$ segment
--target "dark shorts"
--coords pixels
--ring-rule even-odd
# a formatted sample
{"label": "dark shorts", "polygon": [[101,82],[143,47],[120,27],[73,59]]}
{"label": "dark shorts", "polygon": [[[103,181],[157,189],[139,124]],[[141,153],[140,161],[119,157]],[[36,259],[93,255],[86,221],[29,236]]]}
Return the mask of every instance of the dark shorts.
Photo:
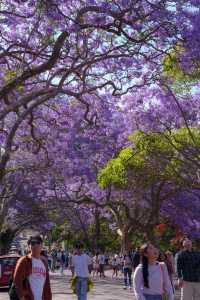
{"label": "dark shorts", "polygon": [[145,300],[162,300],[162,298],[163,300],[162,295],[152,295],[144,294]]}
{"label": "dark shorts", "polygon": [[100,264],[99,266],[99,270],[101,273],[104,272],[104,264]]}

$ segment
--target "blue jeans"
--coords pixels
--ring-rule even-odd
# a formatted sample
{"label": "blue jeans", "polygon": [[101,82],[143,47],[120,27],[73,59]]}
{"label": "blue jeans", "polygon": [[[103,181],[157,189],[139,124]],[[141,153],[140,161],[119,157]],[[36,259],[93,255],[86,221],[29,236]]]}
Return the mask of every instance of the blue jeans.
{"label": "blue jeans", "polygon": [[124,268],[123,272],[124,270],[124,285],[127,286],[128,284],[128,280],[126,279],[129,279],[129,286],[133,285],[132,284],[131,279],[132,273],[132,269],[128,268]]}
{"label": "blue jeans", "polygon": [[77,276],[77,281],[76,288],[78,300],[87,300],[87,296],[88,284],[88,278],[78,277]]}
{"label": "blue jeans", "polygon": [[162,300],[162,295],[152,295],[144,294],[145,299],[148,300]]}
{"label": "blue jeans", "polygon": [[63,262],[61,262],[60,265],[60,271],[62,275],[64,270],[64,266],[65,266]]}

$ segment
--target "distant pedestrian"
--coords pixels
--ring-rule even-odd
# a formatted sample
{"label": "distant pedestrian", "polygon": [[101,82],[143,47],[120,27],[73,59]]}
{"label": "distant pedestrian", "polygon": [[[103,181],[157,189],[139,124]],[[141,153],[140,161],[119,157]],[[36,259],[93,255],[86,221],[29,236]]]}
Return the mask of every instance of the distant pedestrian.
{"label": "distant pedestrian", "polygon": [[133,269],[137,269],[136,268],[140,263],[140,253],[138,248],[136,248],[133,254],[133,259],[132,257],[133,265]]}
{"label": "distant pedestrian", "polygon": [[127,289],[128,286],[130,290],[132,286],[132,270],[133,266],[132,263],[132,259],[131,254],[127,251],[126,250],[124,257],[123,267],[124,279],[124,289]]}
{"label": "distant pedestrian", "polygon": [[93,277],[97,276],[99,271],[98,255],[98,253],[92,258],[93,267],[93,271],[92,274],[93,272]]}
{"label": "distant pedestrian", "polygon": [[108,266],[109,262],[109,255],[107,251],[105,254],[105,265]]}
{"label": "distant pedestrian", "polygon": [[119,268],[118,267],[118,263],[116,255],[115,255],[112,260],[112,267],[113,271],[112,278],[114,278],[114,275],[117,279]]}
{"label": "distant pedestrian", "polygon": [[100,277],[105,277],[105,256],[103,252],[101,252],[98,256],[98,261],[99,267]]}
{"label": "distant pedestrian", "polygon": [[66,259],[65,252],[64,250],[61,250],[60,263],[60,271],[62,276],[64,271]]}
{"label": "distant pedestrian", "polygon": [[56,269],[57,259],[57,250],[55,249],[54,248],[51,252],[52,262],[52,264],[51,269],[53,273]]}

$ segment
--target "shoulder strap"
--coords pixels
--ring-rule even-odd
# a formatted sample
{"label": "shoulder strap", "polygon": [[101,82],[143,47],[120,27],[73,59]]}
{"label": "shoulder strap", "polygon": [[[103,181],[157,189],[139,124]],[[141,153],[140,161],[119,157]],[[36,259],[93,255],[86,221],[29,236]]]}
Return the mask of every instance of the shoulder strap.
{"label": "shoulder strap", "polygon": [[159,263],[160,269],[161,269],[162,279],[162,285],[163,293],[165,291],[164,284],[164,265],[161,263]]}

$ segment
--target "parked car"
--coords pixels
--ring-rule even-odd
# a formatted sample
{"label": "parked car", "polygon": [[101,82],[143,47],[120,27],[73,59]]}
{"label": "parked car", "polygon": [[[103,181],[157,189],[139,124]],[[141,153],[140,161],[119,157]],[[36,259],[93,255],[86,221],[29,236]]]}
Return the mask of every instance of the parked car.
{"label": "parked car", "polygon": [[11,254],[17,254],[18,252],[18,248],[15,246],[11,246],[11,247],[8,254],[10,255]]}
{"label": "parked car", "polygon": [[12,278],[15,268],[17,261],[20,257],[18,254],[7,254],[9,255],[0,256],[0,287],[4,287],[8,286],[11,278]]}

